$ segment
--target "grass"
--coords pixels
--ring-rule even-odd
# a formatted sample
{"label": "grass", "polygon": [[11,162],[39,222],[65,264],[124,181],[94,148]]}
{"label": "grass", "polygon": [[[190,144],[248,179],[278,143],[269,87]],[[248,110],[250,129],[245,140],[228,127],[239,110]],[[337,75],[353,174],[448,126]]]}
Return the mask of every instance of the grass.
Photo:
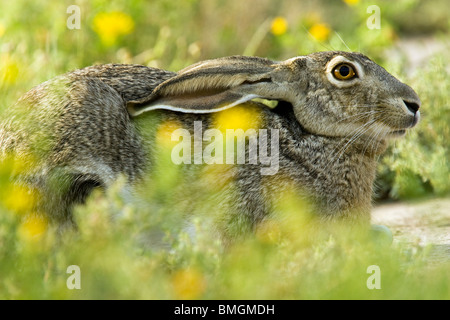
{"label": "grass", "polygon": [[[9,182],[11,164],[4,160],[0,166],[0,299],[450,299],[450,269],[448,263],[433,265],[428,262],[429,248],[400,243],[388,245],[341,227],[330,234],[328,230],[318,230],[313,236],[298,211],[298,204],[289,202],[279,218],[265,224],[255,233],[226,248],[211,230],[209,217],[195,215],[188,230],[182,226],[180,214],[167,195],[176,181],[176,169],[162,166],[161,174],[145,191],[146,208],[125,203],[120,196],[120,182],[106,194],[96,192],[85,206],[77,208],[75,216],[80,230],[59,235],[46,221],[27,212],[30,200],[26,191],[15,188]],[[423,122],[403,140],[395,142],[385,157],[380,159],[378,193],[393,199],[406,199],[427,196],[449,196],[450,121],[448,63],[448,47],[411,72],[405,59],[397,60],[385,53],[399,39],[426,34],[437,39],[448,37],[448,20],[445,1],[431,3],[424,1],[379,1],[383,20],[381,30],[369,30],[365,23],[368,16],[365,10],[370,3],[363,1],[304,3],[296,1],[261,1],[257,7],[249,1],[124,1],[113,4],[100,0],[51,3],[19,0],[0,4],[0,111],[5,110],[34,85],[67,71],[100,62],[136,63],[176,70],[202,59],[242,53],[280,59],[327,49],[362,51],[414,88],[422,99]],[[81,11],[81,29],[67,29],[67,6],[77,4]],[[381,289],[369,289],[367,283],[372,274],[367,271],[372,265],[379,266]],[[74,278],[67,271],[70,265],[78,265],[81,273],[81,289],[68,289]],[[415,17],[418,27],[406,17]],[[426,19],[419,12],[427,12]]]}
{"label": "grass", "polygon": [[[224,250],[204,219],[197,218],[192,222],[197,233],[194,237],[159,219],[158,215],[163,213],[156,210],[151,213],[157,219],[148,219],[148,209],[144,212],[120,203],[120,198],[111,194],[105,196],[97,194],[90,201],[87,207],[79,208],[77,215],[80,232],[68,232],[61,238],[56,238],[52,230],[30,236],[31,231],[13,216],[3,215],[1,223],[1,258],[0,271],[2,275],[0,294],[1,299],[450,299],[450,270],[448,264],[430,265],[427,261],[427,248],[402,244],[390,245],[353,233],[351,237],[345,227],[332,236],[326,232],[318,231],[312,239],[299,221],[298,215],[287,211],[283,219],[275,220],[261,228],[254,236],[250,236]],[[73,264],[79,266],[81,274],[80,281],[81,289],[68,290],[67,283],[71,275],[66,269]],[[367,283],[372,275],[369,266],[379,266],[381,289],[369,289]],[[147,239],[149,230],[163,234],[165,248],[149,245]],[[112,222],[108,214],[117,210],[123,211],[120,220]]]}

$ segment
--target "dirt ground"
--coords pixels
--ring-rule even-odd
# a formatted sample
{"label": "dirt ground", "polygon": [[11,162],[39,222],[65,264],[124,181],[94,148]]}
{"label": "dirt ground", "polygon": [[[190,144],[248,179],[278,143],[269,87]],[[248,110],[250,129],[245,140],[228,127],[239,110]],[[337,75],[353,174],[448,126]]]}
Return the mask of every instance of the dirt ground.
{"label": "dirt ground", "polygon": [[372,223],[387,226],[392,232],[394,238],[394,242],[402,242],[411,243],[412,247],[425,249],[430,251],[426,258],[431,262],[450,262],[450,197],[443,199],[436,199],[418,202],[403,203],[392,203],[379,205],[374,208],[372,214]]}

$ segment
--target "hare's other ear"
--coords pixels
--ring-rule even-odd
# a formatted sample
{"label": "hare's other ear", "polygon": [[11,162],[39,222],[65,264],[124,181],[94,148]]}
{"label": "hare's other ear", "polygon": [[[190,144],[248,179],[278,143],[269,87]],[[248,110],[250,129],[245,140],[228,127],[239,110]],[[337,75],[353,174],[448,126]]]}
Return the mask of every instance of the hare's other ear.
{"label": "hare's other ear", "polygon": [[291,73],[290,68],[285,68],[282,64],[266,59],[254,57],[235,56],[200,62],[182,70],[174,77],[169,79],[162,83],[153,91],[151,95],[141,100],[129,101],[127,105],[131,115],[135,116],[151,110],[162,109],[188,113],[209,113],[224,110],[256,98],[275,99],[283,99],[285,95],[279,83],[280,78],[284,78],[283,82],[288,80],[284,77],[280,77],[280,73]]}

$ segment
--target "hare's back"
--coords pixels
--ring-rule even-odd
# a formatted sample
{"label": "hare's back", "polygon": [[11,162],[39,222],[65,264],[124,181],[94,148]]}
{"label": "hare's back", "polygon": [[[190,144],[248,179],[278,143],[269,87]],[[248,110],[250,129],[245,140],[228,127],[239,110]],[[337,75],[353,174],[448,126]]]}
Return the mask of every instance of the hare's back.
{"label": "hare's back", "polygon": [[47,81],[29,91],[10,110],[0,129],[1,150],[3,155],[13,153],[19,156],[30,155],[45,172],[59,167],[82,174],[99,167],[101,172],[88,172],[100,177],[101,182],[112,179],[119,173],[123,173],[133,180],[141,170],[144,162],[141,142],[126,109],[126,102],[149,94],[159,83],[174,74],[162,70],[133,65],[101,65],[78,70]]}
{"label": "hare's back", "polygon": [[168,79],[176,75],[176,73],[156,68],[150,68],[145,66],[132,64],[106,64],[102,65],[97,65],[88,67],[71,72],[69,75],[74,78],[84,78],[97,79],[110,86],[120,94],[126,102],[133,100],[139,100],[149,96],[158,85]]}

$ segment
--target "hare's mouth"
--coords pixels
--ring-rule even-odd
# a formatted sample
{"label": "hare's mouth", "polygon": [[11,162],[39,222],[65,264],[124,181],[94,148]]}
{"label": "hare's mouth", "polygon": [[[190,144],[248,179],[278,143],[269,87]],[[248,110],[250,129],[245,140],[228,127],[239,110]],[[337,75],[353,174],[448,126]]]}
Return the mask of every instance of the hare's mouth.
{"label": "hare's mouth", "polygon": [[393,137],[398,137],[402,136],[406,134],[406,129],[401,129],[403,130],[398,130],[390,131],[388,134]]}
{"label": "hare's mouth", "polygon": [[[419,120],[419,113],[416,113],[418,114],[412,116],[412,118],[410,114],[403,122],[402,125],[395,127],[388,131],[388,136],[395,138],[396,137],[401,137],[405,135],[407,131],[408,130],[414,127],[415,127]],[[401,129],[397,128],[399,127],[403,129]]]}

